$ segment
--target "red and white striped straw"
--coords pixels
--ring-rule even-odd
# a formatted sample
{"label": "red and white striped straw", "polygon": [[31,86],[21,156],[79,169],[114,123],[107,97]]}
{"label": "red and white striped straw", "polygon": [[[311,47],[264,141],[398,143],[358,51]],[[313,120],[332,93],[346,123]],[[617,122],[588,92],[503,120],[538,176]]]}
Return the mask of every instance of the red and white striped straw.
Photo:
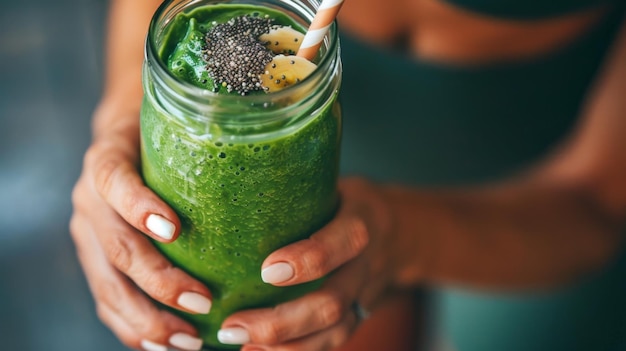
{"label": "red and white striped straw", "polygon": [[316,56],[317,52],[323,41],[323,39],[328,30],[335,19],[344,1],[345,0],[323,0],[317,11],[297,53],[298,56],[308,59],[310,61]]}

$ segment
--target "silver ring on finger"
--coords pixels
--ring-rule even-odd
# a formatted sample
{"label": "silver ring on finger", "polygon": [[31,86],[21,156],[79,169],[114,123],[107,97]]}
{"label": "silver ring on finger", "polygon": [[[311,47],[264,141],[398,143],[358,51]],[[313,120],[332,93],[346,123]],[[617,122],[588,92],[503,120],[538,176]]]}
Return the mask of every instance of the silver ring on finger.
{"label": "silver ring on finger", "polygon": [[370,317],[371,313],[371,312],[364,308],[358,301],[354,301],[351,306],[351,309],[355,315],[357,320],[357,324],[359,324]]}

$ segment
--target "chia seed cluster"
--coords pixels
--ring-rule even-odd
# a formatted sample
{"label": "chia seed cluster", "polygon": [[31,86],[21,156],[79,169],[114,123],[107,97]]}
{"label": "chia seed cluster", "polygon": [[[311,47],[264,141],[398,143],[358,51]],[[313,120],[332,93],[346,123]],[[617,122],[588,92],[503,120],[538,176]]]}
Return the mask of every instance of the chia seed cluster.
{"label": "chia seed cluster", "polygon": [[264,73],[265,67],[273,58],[272,52],[258,39],[260,35],[268,33],[272,27],[272,20],[266,17],[245,15],[233,18],[226,23],[216,24],[206,33],[205,38],[206,47],[203,52],[203,57],[207,64],[208,72],[214,83],[216,92],[221,85],[229,92],[235,91],[243,96],[252,91],[263,90],[259,76]]}

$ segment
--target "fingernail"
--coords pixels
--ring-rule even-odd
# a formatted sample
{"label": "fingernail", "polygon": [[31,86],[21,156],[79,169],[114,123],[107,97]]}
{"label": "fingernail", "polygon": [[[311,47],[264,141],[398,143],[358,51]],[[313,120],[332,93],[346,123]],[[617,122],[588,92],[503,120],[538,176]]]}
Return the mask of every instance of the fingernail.
{"label": "fingernail", "polygon": [[175,226],[173,223],[161,216],[156,214],[150,214],[146,221],[146,226],[151,232],[160,237],[166,240],[170,240],[173,236],[175,232]]}
{"label": "fingernail", "polygon": [[169,343],[173,346],[185,350],[192,350],[197,351],[201,349],[203,343],[201,339],[192,336],[184,333],[176,333],[170,336]]}
{"label": "fingernail", "polygon": [[288,280],[294,276],[294,270],[290,264],[283,262],[275,263],[264,269],[261,271],[262,280],[266,283],[274,284],[281,283]]}
{"label": "fingernail", "polygon": [[163,345],[155,343],[151,341],[147,340],[141,340],[141,346],[143,350],[148,351],[167,351],[167,347]]}
{"label": "fingernail", "polygon": [[250,337],[248,331],[242,328],[235,327],[231,328],[220,329],[217,334],[218,339],[221,343],[226,344],[230,344],[239,345],[244,344],[250,341]]}
{"label": "fingernail", "polygon": [[177,298],[177,303],[182,307],[194,312],[201,314],[208,314],[211,308],[212,303],[209,299],[204,296],[194,292],[184,292]]}

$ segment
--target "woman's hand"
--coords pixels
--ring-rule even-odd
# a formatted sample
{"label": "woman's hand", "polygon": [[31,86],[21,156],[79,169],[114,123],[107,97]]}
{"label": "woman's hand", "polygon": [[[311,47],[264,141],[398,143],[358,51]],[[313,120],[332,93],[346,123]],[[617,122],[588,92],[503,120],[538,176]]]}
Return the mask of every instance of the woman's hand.
{"label": "woman's hand", "polygon": [[242,311],[232,315],[223,324],[217,336],[222,343],[245,344],[242,350],[285,350],[312,351],[329,350],[346,342],[364,315],[360,305],[369,310],[376,308],[389,291],[395,276],[396,259],[390,245],[392,241],[388,236],[392,234],[390,217],[382,192],[374,185],[359,179],[350,179],[342,182],[340,188],[342,199],[341,207],[335,219],[308,239],[294,243],[272,253],[265,261],[262,268],[262,276],[265,282],[278,286],[287,286],[307,282],[329,275],[320,289],[301,298],[272,308]]}
{"label": "woman's hand", "polygon": [[162,242],[170,242],[176,239],[180,226],[179,220],[173,210],[146,187],[137,171],[139,160],[139,135],[137,114],[128,114],[124,128],[110,128],[108,132],[98,134],[86,153],[82,173],[74,189],[72,196],[74,211],[70,225],[71,233],[77,249],[79,258],[94,297],[99,317],[127,346],[152,351],[172,347],[188,350],[199,350],[202,343],[193,327],[188,323],[170,313],[160,310],[144,293],[165,305],[191,313],[209,313],[211,294],[206,287],[173,265],[160,254],[145,235]]}

